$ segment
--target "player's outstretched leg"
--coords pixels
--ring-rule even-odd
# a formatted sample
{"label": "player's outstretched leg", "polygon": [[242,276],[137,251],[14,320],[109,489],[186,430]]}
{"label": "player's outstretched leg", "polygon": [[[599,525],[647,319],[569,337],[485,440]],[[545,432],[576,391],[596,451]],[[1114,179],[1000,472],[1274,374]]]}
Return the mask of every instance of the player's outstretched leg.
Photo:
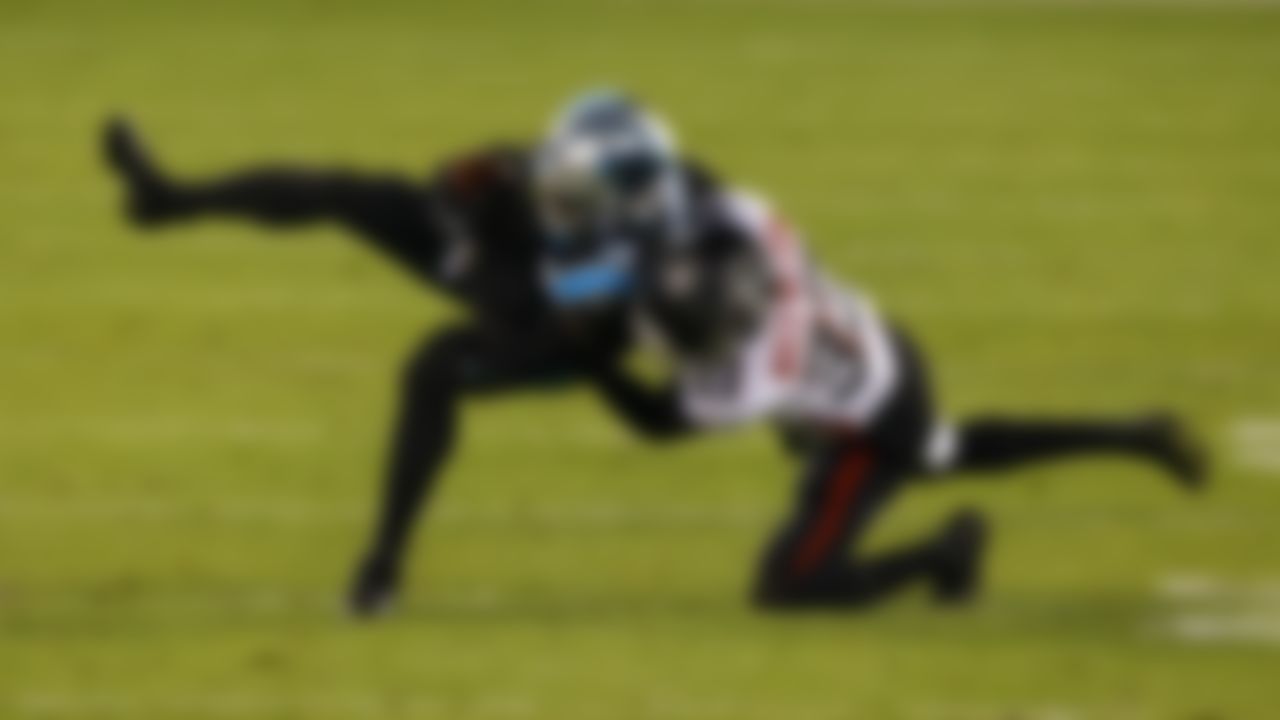
{"label": "player's outstretched leg", "polygon": [[1204,455],[1177,418],[1168,414],[1154,414],[1132,419],[1116,421],[987,417],[969,420],[958,428],[957,456],[950,469],[985,471],[1008,469],[1031,463],[1089,454],[1110,454],[1131,457],[1153,463],[1185,488],[1196,489],[1205,483],[1206,467]]}
{"label": "player's outstretched leg", "polygon": [[239,219],[277,228],[296,227],[329,220],[346,227],[428,282],[438,283],[448,232],[435,221],[433,214],[424,211],[433,191],[425,185],[402,178],[380,174],[369,175],[342,169],[323,169],[289,166],[265,166],[244,168],[206,179],[178,178],[164,171],[149,153],[136,129],[123,119],[109,122],[103,132],[103,151],[110,167],[121,180],[126,192],[126,213],[135,224],[150,226],[209,217]]}
{"label": "player's outstretched leg", "polygon": [[862,443],[839,450],[823,452],[812,464],[791,519],[773,540],[763,560],[755,590],[755,600],[761,607],[772,610],[792,610],[812,608],[855,608],[868,606],[915,582],[927,583],[941,602],[964,602],[977,591],[987,532],[985,522],[975,511],[961,511],[934,537],[871,557],[859,556],[856,546],[870,523],[896,492],[905,475],[892,463],[879,461],[870,445]]}

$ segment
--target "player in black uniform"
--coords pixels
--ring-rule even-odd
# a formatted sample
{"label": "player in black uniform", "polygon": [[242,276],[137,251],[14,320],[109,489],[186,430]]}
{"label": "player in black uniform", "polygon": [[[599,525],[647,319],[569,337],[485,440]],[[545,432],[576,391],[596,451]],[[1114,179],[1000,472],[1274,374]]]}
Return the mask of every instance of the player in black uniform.
{"label": "player in black uniform", "polygon": [[[628,261],[596,240],[609,234],[666,232],[661,227],[674,221],[663,205],[645,196],[657,171],[650,163],[660,145],[662,157],[672,159],[670,137],[655,116],[635,116],[631,135],[618,141],[611,134],[611,93],[596,93],[572,103],[543,144],[494,146],[445,163],[425,181],[393,176],[281,166],[252,169],[208,180],[177,178],[151,157],[134,128],[120,119],[109,124],[103,137],[108,162],[125,185],[127,216],[140,227],[161,228],[205,217],[240,217],[280,228],[319,222],[339,223],[428,285],[461,301],[471,312],[457,327],[432,331],[407,362],[402,380],[398,416],[385,472],[385,494],[375,532],[355,574],[349,595],[350,609],[362,615],[384,608],[397,586],[407,540],[419,510],[451,452],[458,431],[457,404],[466,396],[525,388],[584,377],[584,369],[618,353],[627,343],[627,325],[606,301],[628,283]],[[595,169],[607,165],[613,199],[635,207],[609,206],[607,215],[596,215],[601,187],[563,170],[565,154],[581,160],[587,153]],[[713,184],[704,173],[678,160],[665,177],[679,177],[680,200]],[[569,299],[597,310],[564,323],[549,311],[548,298]]]}

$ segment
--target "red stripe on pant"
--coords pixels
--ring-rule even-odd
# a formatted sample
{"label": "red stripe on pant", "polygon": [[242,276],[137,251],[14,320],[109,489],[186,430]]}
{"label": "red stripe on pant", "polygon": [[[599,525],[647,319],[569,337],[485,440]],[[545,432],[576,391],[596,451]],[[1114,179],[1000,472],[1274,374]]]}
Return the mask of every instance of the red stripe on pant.
{"label": "red stripe on pant", "polygon": [[822,503],[820,515],[801,540],[790,564],[792,579],[800,579],[812,573],[833,549],[833,545],[839,538],[844,524],[856,506],[856,500],[869,474],[872,459],[870,451],[865,447],[857,447],[844,456],[837,467],[835,477],[830,483]]}

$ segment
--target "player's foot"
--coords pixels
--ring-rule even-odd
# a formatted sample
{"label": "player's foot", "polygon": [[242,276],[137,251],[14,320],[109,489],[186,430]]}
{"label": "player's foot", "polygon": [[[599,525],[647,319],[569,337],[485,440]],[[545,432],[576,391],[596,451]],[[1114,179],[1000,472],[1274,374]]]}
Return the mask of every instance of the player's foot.
{"label": "player's foot", "polygon": [[1172,414],[1162,413],[1153,415],[1140,421],[1140,430],[1143,449],[1153,461],[1168,473],[1172,479],[1185,489],[1194,491],[1203,488],[1207,481],[1207,459],[1204,450],[1179,419]]}
{"label": "player's foot", "polygon": [[934,585],[934,596],[938,601],[948,604],[962,604],[971,600],[980,590],[982,578],[982,567],[989,530],[985,518],[975,510],[967,509],[956,513],[944,529],[938,539],[941,554],[940,563]]}
{"label": "player's foot", "polygon": [[114,118],[106,124],[103,136],[103,150],[108,164],[125,182],[127,189],[127,211],[130,219],[141,225],[154,224],[176,214],[181,201],[177,191],[156,166],[133,125],[123,118]]}
{"label": "player's foot", "polygon": [[348,609],[355,616],[361,618],[371,618],[382,614],[389,610],[394,599],[399,583],[398,570],[395,563],[377,558],[371,558],[366,560],[359,566],[348,595]]}

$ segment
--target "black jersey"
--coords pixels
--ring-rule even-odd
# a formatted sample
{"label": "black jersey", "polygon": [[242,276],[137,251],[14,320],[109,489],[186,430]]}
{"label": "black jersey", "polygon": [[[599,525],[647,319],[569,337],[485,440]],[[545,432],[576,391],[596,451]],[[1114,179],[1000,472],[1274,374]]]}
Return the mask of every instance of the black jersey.
{"label": "black jersey", "polygon": [[[543,286],[543,268],[550,246],[534,206],[530,167],[531,149],[516,145],[498,145],[446,162],[435,174],[429,185],[428,213],[439,236],[432,272],[436,281],[469,305],[484,320],[522,329],[556,325],[561,322]],[[720,224],[700,219],[717,214],[696,211],[697,206],[711,203],[716,185],[710,174],[694,163],[685,163],[682,168],[700,235],[715,236],[721,231]],[[595,319],[594,328],[579,328],[579,340],[594,345],[617,345],[626,333],[626,308],[620,307]],[[694,239],[696,245],[706,244],[701,237]]]}
{"label": "black jersey", "polygon": [[426,212],[439,237],[434,240],[439,247],[434,259],[433,278],[467,305],[484,320],[507,326],[522,327],[545,324],[549,319],[549,308],[539,280],[539,257],[544,243],[532,198],[529,176],[529,149],[515,145],[499,145],[468,154],[447,162],[435,172],[429,184]]}

